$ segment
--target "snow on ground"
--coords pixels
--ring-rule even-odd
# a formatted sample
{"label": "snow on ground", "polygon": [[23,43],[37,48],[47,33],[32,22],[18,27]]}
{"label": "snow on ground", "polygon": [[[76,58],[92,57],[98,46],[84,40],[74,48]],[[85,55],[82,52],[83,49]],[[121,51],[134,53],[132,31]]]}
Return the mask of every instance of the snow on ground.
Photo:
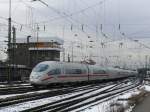
{"label": "snow on ground", "polygon": [[[112,104],[115,104],[119,98],[120,97],[117,97],[110,100],[102,102],[104,101],[102,101],[98,104],[94,105],[96,106],[86,107],[87,108],[82,110],[78,109],[71,112],[74,112],[78,111],[83,112],[109,112],[113,109],[111,108],[110,108]],[[123,101],[122,103],[125,107],[127,105],[127,101]],[[129,94],[127,96],[125,95],[123,96],[127,97]]]}
{"label": "snow on ground", "polygon": [[29,83],[25,83],[23,84],[19,84],[22,85],[32,85]]}
{"label": "snow on ground", "polygon": [[[112,104],[114,104],[118,103],[122,105],[124,106],[122,107],[129,107],[124,111],[127,112],[131,112],[134,106],[130,106],[128,105],[128,101],[126,100],[120,100],[120,101],[117,99],[127,99],[131,97],[133,95],[139,94],[140,92],[140,90],[138,89],[133,89],[135,90],[119,95],[121,96],[116,97],[106,101],[105,99],[105,101],[101,101],[91,105],[92,106],[86,106],[79,109],[77,109],[71,112],[81,111],[79,112],[112,112],[112,109],[114,109],[115,111],[116,107],[116,106],[111,107]],[[145,90],[150,92],[150,86],[146,85],[144,85],[140,88],[146,89]]]}
{"label": "snow on ground", "polygon": [[145,90],[150,92],[150,86],[146,85],[144,85],[144,88]]}
{"label": "snow on ground", "polygon": [[28,83],[24,83],[22,84],[11,84],[13,85],[5,84],[0,84],[1,89],[2,88],[7,87],[5,88],[10,87],[14,87],[19,88],[20,86],[23,87],[28,87],[32,86]]}
{"label": "snow on ground", "polygon": [[[131,91],[126,93],[122,94],[121,95],[114,98],[107,100],[109,99],[105,99],[98,102],[95,102],[95,104],[89,105],[86,106],[81,108],[74,111],[73,112],[77,111],[84,112],[109,112],[113,109],[117,108],[115,107],[110,105],[115,104],[119,102],[119,104],[121,104],[125,107],[129,107],[126,111],[124,112],[131,112],[133,107],[134,106],[130,107],[129,106],[127,100],[117,100],[120,99],[127,99],[133,95],[141,93],[139,89],[135,89]],[[35,107],[49,103],[65,98],[70,97],[75,95],[80,94],[84,92],[88,91],[90,90],[83,90],[85,91],[78,92],[62,95],[52,97],[48,98],[45,98],[37,100],[21,103],[14,105],[2,108],[0,108],[0,112],[13,112],[20,111]],[[150,86],[146,85],[144,85],[140,88],[143,88],[148,91],[150,91]],[[4,95],[1,97],[0,95],[0,98],[9,97],[13,96],[12,95],[4,96]],[[41,91],[37,91],[40,92],[46,92],[49,90],[43,90]],[[96,91],[93,93],[92,94],[99,92],[101,92],[99,91]],[[33,93],[31,92],[27,93],[25,94],[28,94]],[[100,89],[102,90],[100,91],[104,90],[104,87],[103,89]],[[109,88],[112,86],[107,87]],[[18,95],[16,94],[15,94],[16,96]],[[21,95],[23,94],[18,94]]]}
{"label": "snow on ground", "polygon": [[22,87],[26,88],[25,87],[27,88],[28,87],[33,87],[29,85],[25,85],[27,86],[6,86],[0,87],[2,89],[18,89]]}
{"label": "snow on ground", "polygon": [[14,94],[4,95],[0,95],[0,99],[4,99],[9,97],[13,97],[23,95],[27,95],[37,93],[43,93],[51,91],[49,90],[39,90],[41,91],[36,91],[30,92],[19,94]]}
{"label": "snow on ground", "polygon": [[[79,92],[71,93],[63,95],[56,96],[52,97],[46,98],[41,99],[27,102],[21,103],[14,105],[2,108],[0,108],[0,112],[11,112],[20,111],[31,108],[43,105],[49,103],[56,101],[61,99],[66,98],[80,94],[86,92],[93,90],[95,89],[89,89],[87,90],[81,91]],[[110,85],[112,86],[108,86],[101,89],[99,89],[93,92],[95,93],[105,90],[105,89],[113,87],[115,85]],[[87,95],[86,93],[85,97]],[[91,94],[90,92],[89,95]]]}
{"label": "snow on ground", "polygon": [[16,112],[25,110],[31,108],[43,105],[49,103],[59,100],[65,98],[70,97],[75,95],[80,94],[84,92],[88,91],[90,90],[86,90],[84,91],[78,92],[70,94],[71,93],[68,94],[56,96],[52,97],[46,98],[41,99],[32,101],[21,103],[14,105],[8,107],[0,108],[0,112]]}
{"label": "snow on ground", "polygon": [[[80,104],[88,102],[93,101],[93,98],[89,98],[88,100],[83,101],[80,103],[74,105],[68,108],[70,108],[75,106],[79,106]],[[106,94],[101,94],[95,97],[94,99],[98,99],[97,98],[105,96],[111,94],[109,93],[104,93]],[[112,93],[118,91],[116,90],[114,91],[112,91]],[[90,95],[94,93],[93,92],[89,95],[90,96],[92,96]],[[108,89],[111,90],[113,88]],[[124,89],[124,88],[125,87],[121,88]],[[103,100],[99,101],[102,102],[102,101]],[[75,110],[78,111],[78,110],[79,109]]]}
{"label": "snow on ground", "polygon": [[0,87],[6,87],[6,85],[0,85]]}

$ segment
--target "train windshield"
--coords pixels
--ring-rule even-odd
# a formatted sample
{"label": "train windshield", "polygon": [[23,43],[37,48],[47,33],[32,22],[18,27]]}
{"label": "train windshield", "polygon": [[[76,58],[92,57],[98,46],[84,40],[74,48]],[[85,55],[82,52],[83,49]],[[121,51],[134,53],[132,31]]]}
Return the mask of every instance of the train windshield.
{"label": "train windshield", "polygon": [[45,64],[40,64],[36,66],[33,70],[33,72],[42,72],[47,70],[49,66]]}

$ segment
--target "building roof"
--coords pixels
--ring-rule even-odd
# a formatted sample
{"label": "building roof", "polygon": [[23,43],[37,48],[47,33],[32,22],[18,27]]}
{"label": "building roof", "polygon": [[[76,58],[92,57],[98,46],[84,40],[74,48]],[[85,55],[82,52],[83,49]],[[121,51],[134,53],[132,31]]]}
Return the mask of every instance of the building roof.
{"label": "building roof", "polygon": [[63,49],[59,48],[29,48],[30,51],[41,51],[39,50],[45,51],[43,50],[48,51],[53,51],[51,50],[58,51],[63,51]]}
{"label": "building roof", "polygon": [[[39,37],[38,40],[38,42],[55,42],[61,45],[64,43],[64,40],[63,40],[58,37]],[[16,43],[27,43],[27,37],[25,38],[18,38],[16,39]],[[37,38],[35,37],[30,37],[29,40],[30,43],[36,43],[37,42]]]}

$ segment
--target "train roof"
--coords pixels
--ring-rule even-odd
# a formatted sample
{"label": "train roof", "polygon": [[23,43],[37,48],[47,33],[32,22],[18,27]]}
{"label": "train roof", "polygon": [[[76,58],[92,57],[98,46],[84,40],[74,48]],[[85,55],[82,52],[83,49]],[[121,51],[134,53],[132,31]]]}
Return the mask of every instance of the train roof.
{"label": "train roof", "polygon": [[[72,65],[73,66],[85,65],[85,66],[88,66],[92,68],[99,69],[101,68],[101,69],[106,69],[106,67],[102,67],[97,65],[88,65],[88,64],[83,64],[84,63],[60,62],[60,61],[44,61],[38,64],[48,64],[49,65],[51,64],[52,65],[52,64],[55,65],[56,64]],[[109,69],[115,69],[115,68],[109,68]],[[108,68],[108,67],[107,68]]]}
{"label": "train roof", "polygon": [[[44,61],[38,64],[43,64],[54,65],[63,64],[65,66],[69,65],[70,67],[73,66],[71,67],[75,66],[79,66],[80,67],[84,65],[86,66],[86,65],[86,64],[80,63],[64,62],[56,61]],[[130,70],[122,69],[118,68],[108,67],[104,67],[97,65],[88,65],[88,63],[87,66],[88,66],[93,69],[99,69],[106,70],[110,70],[114,71],[112,70],[119,71],[132,71]]]}
{"label": "train roof", "polygon": [[38,64],[49,64],[47,65],[54,64],[52,65],[58,64],[71,65],[84,65],[86,64],[78,63],[66,62],[54,61],[44,61]]}

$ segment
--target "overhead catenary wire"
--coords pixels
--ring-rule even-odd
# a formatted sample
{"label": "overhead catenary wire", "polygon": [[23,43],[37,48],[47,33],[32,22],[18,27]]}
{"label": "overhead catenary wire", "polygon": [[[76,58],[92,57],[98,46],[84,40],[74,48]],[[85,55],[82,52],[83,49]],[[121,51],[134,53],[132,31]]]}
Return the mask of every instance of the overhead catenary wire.
{"label": "overhead catenary wire", "polygon": [[[72,23],[73,21],[77,23],[82,24],[82,23],[78,21],[73,18],[72,19],[72,15],[80,12],[80,13],[86,10],[95,6],[95,5],[99,5],[103,4],[103,2],[106,0],[99,2],[99,4],[98,3],[84,9],[78,12],[72,13],[73,14],[68,14],[64,12],[62,12],[56,9],[49,5],[47,7],[57,13],[60,17],[60,19],[66,19],[68,21]],[[87,25],[85,26],[89,28],[89,26]],[[69,19],[65,18],[68,17],[69,17]],[[55,19],[56,21],[56,18]],[[71,20],[72,21],[70,21],[70,20]],[[82,29],[83,31],[83,28]],[[90,29],[91,29],[91,28],[90,27]],[[94,30],[95,30],[95,29],[94,28]],[[84,31],[84,33],[85,33],[85,32]]]}
{"label": "overhead catenary wire", "polygon": [[[86,8],[81,10],[80,12],[84,11],[83,12],[87,9],[93,8],[92,7],[92,5]],[[21,26],[21,28],[22,30],[22,26],[26,26],[20,23],[16,22],[14,23],[22,25]],[[76,13],[80,13],[78,12],[73,13],[75,14]],[[95,3],[93,6],[96,5]],[[4,19],[4,18],[3,17],[3,19]],[[14,22],[14,21],[13,20],[13,22]],[[83,28],[82,29],[83,31]]]}
{"label": "overhead catenary wire", "polygon": [[[84,12],[86,9],[89,9],[92,8],[92,5],[84,9],[83,9],[80,11],[80,14],[82,11]],[[79,12],[75,12],[74,14],[79,13]],[[21,25],[21,23],[17,23],[17,24],[20,24]],[[70,14],[65,16],[69,16]],[[23,27],[24,25],[22,25]],[[55,10],[55,11],[57,11]],[[96,5],[96,4],[95,4]],[[93,5],[94,6],[94,5]],[[54,9],[53,9],[54,10]],[[72,15],[71,15],[72,16]],[[16,22],[15,22],[16,23]],[[83,28],[82,29],[83,29]]]}
{"label": "overhead catenary wire", "polygon": [[122,36],[123,37],[134,42],[139,44],[140,45],[141,45],[146,48],[149,49],[150,49],[150,46],[149,46],[138,41],[134,41],[136,40],[130,37],[127,37],[125,33],[121,31],[121,25],[119,23],[119,29],[120,33]]}
{"label": "overhead catenary wire", "polygon": [[[72,16],[73,14],[81,13],[84,12],[85,10],[89,9],[95,6],[95,5],[100,5],[100,4],[103,4],[106,0],[99,2],[99,4],[95,4],[91,6],[77,12],[71,14],[67,14],[65,12],[61,12],[58,10],[48,5],[47,7],[57,13],[59,16],[62,16],[60,17],[61,20],[62,18],[67,19],[68,21],[72,23],[72,22],[75,22],[81,24],[83,33],[85,33],[87,37],[89,34],[87,34],[85,31],[83,31],[84,28],[82,23],[76,20],[74,18],[72,18]],[[103,33],[103,36],[108,37],[107,35]],[[88,25],[84,25],[89,28],[89,26]],[[91,28],[90,29],[95,30],[95,29]],[[69,19],[67,19],[69,17]],[[73,29],[71,28],[71,29]],[[67,18],[66,18],[67,17]],[[56,18],[55,19],[56,19]],[[70,20],[71,20],[71,21]],[[80,30],[80,29],[79,29]]]}
{"label": "overhead catenary wire", "polygon": [[[101,1],[87,7],[75,12],[69,13],[71,14],[67,14],[64,12],[62,12],[56,9],[49,5],[48,4],[48,8],[49,8],[55,12],[59,15],[58,17],[55,17],[51,19],[48,21],[42,21],[45,23],[58,20],[61,19],[68,18],[69,17],[73,17],[73,16],[84,12],[89,10],[93,8],[95,8],[95,6],[102,5],[104,1],[107,1],[105,0],[103,1]],[[60,16],[60,14],[64,14],[62,15]],[[43,22],[38,22],[41,23]]]}

